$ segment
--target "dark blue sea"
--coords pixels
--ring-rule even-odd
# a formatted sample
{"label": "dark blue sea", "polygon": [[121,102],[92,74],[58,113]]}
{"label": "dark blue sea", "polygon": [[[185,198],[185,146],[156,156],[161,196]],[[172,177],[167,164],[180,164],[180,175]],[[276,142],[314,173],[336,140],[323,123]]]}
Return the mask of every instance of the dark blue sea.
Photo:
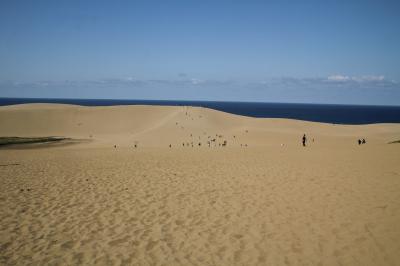
{"label": "dark blue sea", "polygon": [[384,106],[350,105],[320,104],[275,103],[245,102],[196,101],[153,100],[124,100],[102,99],[62,99],[30,98],[0,98],[0,106],[27,103],[57,103],[72,104],[86,106],[102,106],[125,105],[156,105],[179,106],[195,106],[204,107],[244,116],[270,118],[287,118],[303,120],[339,124],[360,124],[383,123],[400,123],[400,106]]}

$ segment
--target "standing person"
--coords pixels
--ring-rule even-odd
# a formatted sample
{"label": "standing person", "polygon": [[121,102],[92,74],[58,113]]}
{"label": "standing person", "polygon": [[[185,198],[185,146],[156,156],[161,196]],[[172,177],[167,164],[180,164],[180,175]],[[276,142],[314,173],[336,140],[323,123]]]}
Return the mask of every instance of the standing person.
{"label": "standing person", "polygon": [[302,138],[302,144],[305,148],[306,144],[306,140],[307,140],[305,133]]}

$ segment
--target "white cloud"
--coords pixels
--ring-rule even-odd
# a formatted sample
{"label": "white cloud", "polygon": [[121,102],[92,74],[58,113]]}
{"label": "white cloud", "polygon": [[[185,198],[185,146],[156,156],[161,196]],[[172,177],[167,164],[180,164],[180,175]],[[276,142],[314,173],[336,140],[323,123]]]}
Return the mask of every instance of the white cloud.
{"label": "white cloud", "polygon": [[385,77],[382,75],[371,75],[357,76],[337,75],[330,75],[332,76],[328,76],[327,80],[329,81],[336,82],[346,82],[350,81],[357,82],[381,82],[385,80]]}
{"label": "white cloud", "polygon": [[372,75],[368,75],[366,76],[355,77],[351,78],[355,81],[362,82],[369,82],[380,81],[384,81],[384,79],[385,79],[383,75],[376,76]]}
{"label": "white cloud", "polygon": [[292,77],[268,78],[257,81],[223,80],[210,80],[195,78],[157,79],[139,79],[133,76],[127,76],[120,78],[115,78],[91,80],[79,80],[73,81],[69,80],[61,81],[38,81],[34,82],[20,81],[0,81],[0,88],[8,88],[12,87],[17,88],[42,88],[46,87],[57,88],[111,88],[132,88],[137,89],[160,88],[200,88],[222,88],[251,88],[259,90],[268,89],[320,89],[324,88],[331,89],[347,89],[345,88],[353,89],[362,88],[373,89],[383,88],[400,89],[400,84],[398,81],[387,79],[382,75],[369,75],[351,76],[340,74],[336,74],[325,77],[314,77],[304,78]]}
{"label": "white cloud", "polygon": [[129,82],[132,81],[135,81],[135,78],[131,76],[129,76],[124,79],[125,80]]}
{"label": "white cloud", "polygon": [[198,79],[192,78],[191,80],[191,84],[196,85],[203,83],[203,81]]}
{"label": "white cloud", "polygon": [[330,81],[339,82],[349,81],[351,78],[349,76],[339,75],[330,75],[332,76],[328,76],[328,80]]}

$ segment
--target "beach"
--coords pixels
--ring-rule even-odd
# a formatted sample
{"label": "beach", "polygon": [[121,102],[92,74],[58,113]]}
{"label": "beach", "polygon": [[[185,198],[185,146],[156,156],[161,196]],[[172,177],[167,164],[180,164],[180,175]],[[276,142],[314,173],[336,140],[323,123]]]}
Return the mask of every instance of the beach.
{"label": "beach", "polygon": [[[400,139],[400,124],[339,125],[284,119],[250,118],[199,107],[167,106],[129,106],[87,107],[58,104],[24,104],[0,107],[0,137],[64,137],[75,141],[68,142],[13,145],[0,147],[0,265],[288,265],[398,265],[400,256],[400,143],[387,144]],[[307,136],[307,147],[300,145],[303,134]],[[365,138],[366,144],[358,145],[359,138]]]}

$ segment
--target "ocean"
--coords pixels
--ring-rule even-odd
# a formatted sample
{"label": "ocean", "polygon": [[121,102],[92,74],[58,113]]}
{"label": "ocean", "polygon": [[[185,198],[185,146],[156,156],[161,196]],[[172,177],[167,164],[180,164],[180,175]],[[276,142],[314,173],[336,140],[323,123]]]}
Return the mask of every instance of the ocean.
{"label": "ocean", "polygon": [[357,105],[316,104],[284,103],[238,102],[208,101],[185,101],[163,100],[124,100],[102,99],[57,99],[53,98],[49,99],[45,98],[0,98],[0,106],[28,103],[57,103],[72,104],[86,106],[103,106],[126,105],[156,105],[179,106],[193,106],[204,107],[239,115],[262,118],[286,118],[310,121],[339,124],[361,124],[384,123],[400,123],[400,106],[379,106]]}

